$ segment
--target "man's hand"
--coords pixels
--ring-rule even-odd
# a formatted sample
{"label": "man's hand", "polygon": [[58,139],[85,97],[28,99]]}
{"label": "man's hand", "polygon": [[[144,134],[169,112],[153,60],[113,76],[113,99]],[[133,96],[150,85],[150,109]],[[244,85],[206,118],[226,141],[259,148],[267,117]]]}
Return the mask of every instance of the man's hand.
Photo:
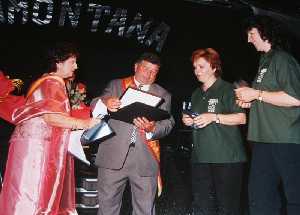
{"label": "man's hand", "polygon": [[154,132],[155,128],[155,121],[149,121],[147,118],[143,117],[138,117],[134,119],[133,122],[136,127],[145,131],[146,132]]}
{"label": "man's hand", "polygon": [[119,99],[120,98],[114,97],[106,97],[108,98],[103,98],[102,101],[106,106],[109,111],[114,112],[118,111],[118,110],[120,107],[121,103]]}

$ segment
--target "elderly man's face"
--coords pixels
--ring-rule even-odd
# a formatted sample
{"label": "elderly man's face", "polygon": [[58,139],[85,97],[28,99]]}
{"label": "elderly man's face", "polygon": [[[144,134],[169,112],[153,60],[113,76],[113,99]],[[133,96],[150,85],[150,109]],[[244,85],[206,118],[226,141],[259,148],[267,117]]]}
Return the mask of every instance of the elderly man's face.
{"label": "elderly man's face", "polygon": [[136,80],[142,84],[151,84],[155,82],[157,75],[159,71],[159,65],[153,64],[147,61],[144,60],[139,63],[136,63],[135,66],[135,76]]}

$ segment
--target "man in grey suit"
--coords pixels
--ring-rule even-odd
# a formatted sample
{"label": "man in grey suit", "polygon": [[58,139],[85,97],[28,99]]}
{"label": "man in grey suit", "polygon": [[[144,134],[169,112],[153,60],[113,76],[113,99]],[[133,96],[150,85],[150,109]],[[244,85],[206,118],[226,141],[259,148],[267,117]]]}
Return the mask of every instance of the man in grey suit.
{"label": "man in grey suit", "polygon": [[[160,149],[157,140],[169,134],[174,125],[174,121],[173,116],[166,120],[156,121],[150,121],[146,118],[141,116],[134,119],[132,124],[112,119],[109,120],[109,125],[115,130],[116,135],[106,140],[100,144],[95,162],[98,167],[98,184],[99,206],[98,215],[119,215],[122,201],[122,197],[127,181],[130,183],[132,198],[133,215],[155,215],[155,204],[154,202],[157,191],[159,172],[159,158],[156,153]],[[94,104],[100,103],[109,111],[114,112],[118,110],[121,104],[119,98],[128,87],[135,87],[163,98],[164,102],[158,107],[169,112],[170,112],[171,104],[171,95],[159,85],[154,83],[160,68],[160,60],[158,56],[152,53],[145,53],[135,62],[134,69],[134,76],[121,79],[112,80],[105,89],[103,93],[100,97],[93,100]]]}

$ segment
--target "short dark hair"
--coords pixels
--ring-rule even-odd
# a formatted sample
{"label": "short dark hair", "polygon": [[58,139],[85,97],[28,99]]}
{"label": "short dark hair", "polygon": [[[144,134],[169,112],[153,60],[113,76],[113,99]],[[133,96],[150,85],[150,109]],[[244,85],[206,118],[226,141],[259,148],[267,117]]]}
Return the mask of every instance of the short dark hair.
{"label": "short dark hair", "polygon": [[79,53],[76,46],[72,43],[66,42],[60,42],[53,45],[53,46],[48,49],[47,56],[48,67],[47,72],[51,72],[56,70],[56,63],[59,63],[64,61],[71,57],[75,57],[77,58],[79,57]]}
{"label": "short dark hair", "polygon": [[135,63],[139,63],[143,61],[147,61],[151,63],[156,65],[161,66],[161,62],[159,56],[153,53],[147,52],[144,53],[137,59]]}
{"label": "short dark hair", "polygon": [[[244,28],[247,34],[253,27],[257,29],[260,35],[263,40],[268,40],[272,47],[273,48],[287,48],[288,46],[287,41],[283,41],[282,28],[281,30],[282,26],[278,22],[271,18],[267,16],[258,15],[256,16],[252,16],[246,19],[244,23]],[[283,43],[285,42],[286,44]],[[285,46],[287,47],[282,47]]]}

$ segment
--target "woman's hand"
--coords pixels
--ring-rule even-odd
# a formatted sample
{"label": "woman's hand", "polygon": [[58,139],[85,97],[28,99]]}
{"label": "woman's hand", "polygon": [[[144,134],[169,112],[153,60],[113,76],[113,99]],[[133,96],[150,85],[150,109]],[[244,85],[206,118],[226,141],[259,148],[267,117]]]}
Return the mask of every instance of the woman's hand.
{"label": "woman's hand", "polygon": [[188,115],[187,114],[183,114],[182,117],[182,122],[187,126],[192,126],[194,122],[192,118]]}
{"label": "woman's hand", "polygon": [[91,118],[86,120],[85,120],[84,124],[84,128],[82,129],[87,129],[91,128],[97,124],[100,123],[101,119],[97,118]]}
{"label": "woman's hand", "polygon": [[248,103],[256,99],[258,99],[259,95],[259,90],[253,89],[255,88],[245,87],[240,87],[242,88],[235,89],[235,92],[237,99],[245,103],[245,102],[249,102]]}
{"label": "woman's hand", "polygon": [[236,103],[239,107],[244,108],[250,108],[251,106],[251,102],[245,102],[240,100],[236,100]]}
{"label": "woman's hand", "polygon": [[50,124],[50,125],[58,127],[67,128],[75,130],[80,129],[88,129],[94,126],[99,123],[100,123],[101,119],[99,118],[80,119],[78,118],[68,116],[60,114],[44,114],[43,117],[46,123]]}
{"label": "woman's hand", "polygon": [[194,124],[199,128],[203,128],[205,127],[211,123],[215,121],[216,121],[216,114],[214,113],[205,113],[201,114],[193,119]]}

